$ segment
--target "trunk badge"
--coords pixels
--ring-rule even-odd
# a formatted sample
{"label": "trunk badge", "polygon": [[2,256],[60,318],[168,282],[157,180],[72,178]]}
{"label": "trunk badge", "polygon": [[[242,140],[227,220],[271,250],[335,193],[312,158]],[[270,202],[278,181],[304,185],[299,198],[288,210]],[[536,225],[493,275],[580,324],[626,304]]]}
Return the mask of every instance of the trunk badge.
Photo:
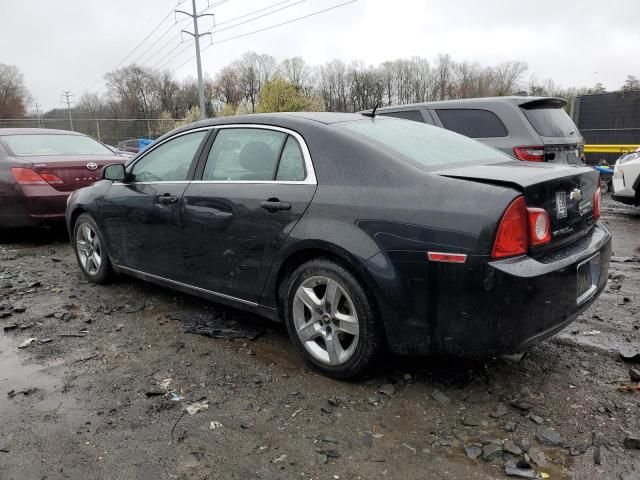
{"label": "trunk badge", "polygon": [[86,167],[88,170],[93,171],[97,170],[98,166],[96,163],[92,162],[91,162],[87,164]]}
{"label": "trunk badge", "polygon": [[556,192],[556,201],[557,219],[567,218],[567,196],[565,192]]}
{"label": "trunk badge", "polygon": [[570,198],[571,200],[575,200],[577,201],[582,199],[582,192],[581,190],[576,188],[570,194]]}

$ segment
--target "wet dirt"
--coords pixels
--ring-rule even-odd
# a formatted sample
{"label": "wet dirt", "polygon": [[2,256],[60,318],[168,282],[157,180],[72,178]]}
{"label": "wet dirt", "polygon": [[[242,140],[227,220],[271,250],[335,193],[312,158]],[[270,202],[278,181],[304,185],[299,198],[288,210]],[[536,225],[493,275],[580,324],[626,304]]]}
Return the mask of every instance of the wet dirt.
{"label": "wet dirt", "polygon": [[[640,471],[640,451],[623,447],[625,435],[640,432],[640,393],[624,393],[618,388],[629,381],[630,364],[622,361],[616,350],[622,345],[640,347],[640,262],[612,263],[610,282],[598,302],[559,335],[533,348],[520,363],[497,359],[481,363],[416,357],[385,357],[369,377],[356,382],[338,382],[311,371],[288,340],[284,328],[251,315],[124,277],[107,286],[90,286],[81,277],[63,231],[30,231],[15,233],[0,242],[0,301],[11,314],[0,320],[0,479],[161,479],[371,479],[505,479],[504,462],[518,455],[504,453],[492,460],[468,459],[463,446],[511,440],[542,463],[533,467],[555,479],[619,479],[623,474]],[[614,234],[614,252],[618,257],[640,254],[640,212],[605,200],[604,219]],[[208,324],[216,332],[231,325],[235,341],[186,333],[191,318],[204,334]],[[561,435],[560,445],[544,446],[535,437],[541,429],[553,429]],[[203,401],[208,407],[190,416],[184,408]],[[36,338],[27,348],[17,348],[27,338]],[[245,326],[250,335],[236,335]],[[2,326],[19,325],[6,333]],[[31,389],[30,394],[6,394]]]}

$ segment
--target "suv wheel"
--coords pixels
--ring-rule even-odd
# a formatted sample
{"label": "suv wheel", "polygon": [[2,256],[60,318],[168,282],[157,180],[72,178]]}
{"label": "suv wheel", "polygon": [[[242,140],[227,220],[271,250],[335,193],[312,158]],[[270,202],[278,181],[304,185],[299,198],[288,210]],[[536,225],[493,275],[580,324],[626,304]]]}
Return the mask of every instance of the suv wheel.
{"label": "suv wheel", "polygon": [[301,265],[290,277],[285,302],[285,322],[292,341],[304,354],[309,363],[326,374],[338,378],[347,378],[356,376],[364,372],[373,362],[383,343],[381,329],[376,315],[362,286],[350,272],[340,265],[329,260],[317,259]]}

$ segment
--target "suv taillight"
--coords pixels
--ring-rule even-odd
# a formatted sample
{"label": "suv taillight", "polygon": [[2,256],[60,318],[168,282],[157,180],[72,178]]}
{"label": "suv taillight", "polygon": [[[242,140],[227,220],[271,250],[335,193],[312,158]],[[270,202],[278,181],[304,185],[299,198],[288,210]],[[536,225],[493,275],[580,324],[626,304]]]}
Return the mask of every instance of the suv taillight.
{"label": "suv taillight", "polygon": [[499,225],[492,252],[492,258],[497,259],[526,254],[530,247],[545,245],[551,241],[551,228],[549,216],[545,210],[537,208],[527,208],[524,197],[520,196],[511,202],[504,213]]}
{"label": "suv taillight", "polygon": [[56,176],[57,175],[43,173],[42,175],[30,169],[13,167],[11,171],[17,183],[21,185],[28,185],[32,186],[37,185],[60,185],[64,184],[63,180]]}
{"label": "suv taillight", "polygon": [[518,147],[513,148],[516,158],[523,161],[541,162],[545,162],[545,156],[544,147],[540,146],[522,146]]}

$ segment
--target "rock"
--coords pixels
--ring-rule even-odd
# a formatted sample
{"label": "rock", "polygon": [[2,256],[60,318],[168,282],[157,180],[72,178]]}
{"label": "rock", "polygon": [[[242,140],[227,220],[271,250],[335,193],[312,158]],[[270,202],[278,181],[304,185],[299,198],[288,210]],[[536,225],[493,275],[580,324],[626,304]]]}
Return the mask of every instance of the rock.
{"label": "rock", "polygon": [[482,453],[482,448],[475,446],[466,446],[464,447],[467,457],[471,459],[475,459],[479,457]]}
{"label": "rock", "polygon": [[549,429],[541,429],[536,432],[536,439],[541,443],[548,446],[559,446],[562,444],[562,440],[559,434],[555,430]]}
{"label": "rock", "polygon": [[35,288],[41,286],[41,282],[37,281],[33,282],[28,284],[28,288]]}
{"label": "rock", "polygon": [[640,449],[640,435],[627,435],[627,436],[624,440],[624,444],[625,448],[630,449]]}
{"label": "rock", "polygon": [[539,425],[541,425],[544,423],[544,419],[542,417],[532,414],[531,414],[527,417],[534,422]]}
{"label": "rock", "polygon": [[511,440],[506,440],[503,445],[503,449],[504,451],[512,454],[518,456],[522,454],[524,452]]}
{"label": "rock", "polygon": [[539,479],[540,477],[535,470],[532,469],[530,465],[529,465],[524,462],[519,462],[517,465],[513,462],[507,462],[505,465],[505,475],[510,476],[522,478]]}
{"label": "rock", "polygon": [[337,451],[339,450],[328,448],[317,448],[315,452],[321,455],[324,455],[329,458],[336,458],[336,459],[341,457],[341,454]]}
{"label": "rock", "polygon": [[510,404],[511,406],[516,409],[522,412],[528,412],[532,408],[531,404],[523,400],[518,400],[511,401]]}
{"label": "rock", "polygon": [[316,464],[321,465],[328,463],[328,458],[326,455],[322,454],[317,454],[316,459]]}
{"label": "rock", "polygon": [[327,399],[327,403],[332,406],[336,408],[339,404],[339,402],[337,398],[335,397],[330,397]]}
{"label": "rock", "polygon": [[465,416],[463,420],[463,424],[467,426],[478,426],[482,424],[481,420],[477,417],[473,416],[469,415],[471,416]]}
{"label": "rock", "polygon": [[499,418],[507,414],[509,412],[508,411],[507,407],[503,404],[498,404],[496,407],[495,411],[490,414],[491,417],[495,418]]}
{"label": "rock", "polygon": [[440,437],[438,440],[439,445],[445,447],[450,447],[454,445],[455,441],[453,438],[449,437]]}
{"label": "rock", "polygon": [[640,381],[640,369],[632,368],[629,370],[629,374],[632,381]]}
{"label": "rock", "polygon": [[42,338],[40,341],[41,344],[46,344],[52,342],[52,339],[50,338]]}
{"label": "rock", "polygon": [[33,338],[28,338],[19,345],[18,348],[21,349],[27,348],[32,343],[37,339]]}
{"label": "rock", "polygon": [[482,449],[482,459],[487,462],[493,461],[501,457],[502,453],[502,447],[491,443],[486,445]]}
{"label": "rock", "polygon": [[383,384],[378,390],[378,392],[388,396],[391,396],[395,394],[396,390],[393,384]]}
{"label": "rock", "polygon": [[5,325],[3,328],[4,331],[7,332],[17,329],[20,326],[17,324],[8,324],[10,325]]}
{"label": "rock", "polygon": [[332,414],[334,410],[334,407],[327,401],[329,400],[324,400],[320,408],[321,412],[325,414]]}
{"label": "rock", "polygon": [[22,306],[16,306],[13,308],[13,312],[16,313],[22,313],[26,311],[26,307]]}
{"label": "rock", "polygon": [[531,446],[531,441],[527,438],[523,438],[519,441],[518,445],[524,452],[528,452],[530,450]]}
{"label": "rock", "polygon": [[120,331],[124,328],[124,324],[119,324],[115,327],[115,331]]}
{"label": "rock", "polygon": [[588,444],[584,443],[580,443],[570,447],[570,455],[573,456],[578,456],[585,453],[586,452],[588,448]]}
{"label": "rock", "polygon": [[431,397],[438,402],[444,405],[447,405],[451,403],[451,401],[444,393],[437,389],[434,389],[431,393]]}
{"label": "rock", "polygon": [[512,422],[507,422],[505,425],[505,431],[510,432],[511,432],[515,431],[516,427],[516,423]]}
{"label": "rock", "polygon": [[146,305],[146,301],[143,299],[139,299],[139,300],[129,303],[126,304],[124,308],[124,312],[127,313],[135,313],[145,309]]}
{"label": "rock", "polygon": [[537,465],[538,467],[543,468],[547,466],[547,461],[544,452],[536,448],[532,448],[527,452],[531,460],[531,461]]}

